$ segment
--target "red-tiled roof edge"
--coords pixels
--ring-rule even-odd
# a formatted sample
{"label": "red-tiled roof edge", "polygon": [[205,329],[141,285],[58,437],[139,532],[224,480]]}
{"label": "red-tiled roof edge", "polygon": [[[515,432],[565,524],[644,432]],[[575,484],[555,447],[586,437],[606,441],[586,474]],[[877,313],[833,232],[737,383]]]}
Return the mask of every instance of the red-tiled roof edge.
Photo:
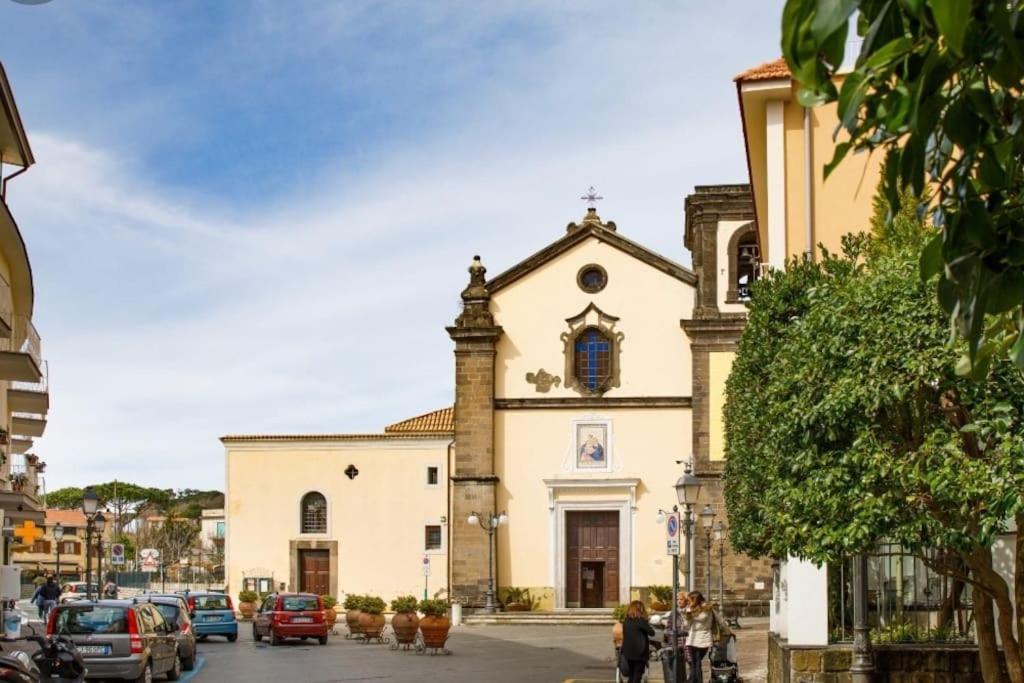
{"label": "red-tiled roof edge", "polygon": [[425,433],[438,433],[449,434],[454,432],[454,408],[451,406],[420,415],[386,426],[384,431],[388,434],[416,432]]}
{"label": "red-tiled roof edge", "polygon": [[778,59],[764,63],[749,69],[741,73],[734,77],[734,82],[744,82],[779,79],[787,79],[791,78],[791,72],[785,59],[781,57]]}
{"label": "red-tiled roof edge", "polygon": [[389,433],[330,434],[255,434],[251,435],[237,434],[221,436],[219,440],[223,443],[234,442],[257,441],[358,441],[391,440],[432,439],[447,437],[449,433],[441,432],[411,432]]}

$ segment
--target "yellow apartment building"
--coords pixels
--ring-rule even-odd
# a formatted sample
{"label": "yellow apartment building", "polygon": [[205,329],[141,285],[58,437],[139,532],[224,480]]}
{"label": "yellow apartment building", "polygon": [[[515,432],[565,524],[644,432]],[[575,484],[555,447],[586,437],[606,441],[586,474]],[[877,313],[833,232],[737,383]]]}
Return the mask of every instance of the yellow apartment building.
{"label": "yellow apartment building", "polygon": [[[85,574],[86,563],[85,514],[78,510],[46,509],[43,536],[21,550],[15,550],[12,556],[13,563],[27,571],[31,571],[38,575],[56,575],[58,570],[58,552],[60,576],[64,582],[82,580]],[[63,530],[62,539],[58,542],[54,536],[54,529],[58,523]]]}
{"label": "yellow apartment building", "polygon": [[27,519],[40,526],[45,522],[40,498],[41,476],[46,464],[30,452],[35,442],[45,431],[49,400],[47,365],[42,358],[40,339],[33,324],[34,291],[32,270],[24,239],[7,203],[11,189],[16,188],[17,176],[26,171],[35,161],[4,68],[0,65],[0,201],[0,509],[19,528]]}

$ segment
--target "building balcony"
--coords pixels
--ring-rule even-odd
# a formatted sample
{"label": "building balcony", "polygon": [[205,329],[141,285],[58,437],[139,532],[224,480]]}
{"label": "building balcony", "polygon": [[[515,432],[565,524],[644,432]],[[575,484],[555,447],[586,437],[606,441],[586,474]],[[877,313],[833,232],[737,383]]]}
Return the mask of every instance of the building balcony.
{"label": "building balcony", "polygon": [[24,437],[41,437],[45,430],[47,422],[44,416],[36,414],[24,413],[17,412],[11,414],[11,431],[13,435]]}
{"label": "building balcony", "polygon": [[30,319],[25,316],[14,316],[13,334],[6,338],[0,337],[0,380],[7,380],[37,384],[44,377],[40,338]]}
{"label": "building balcony", "polygon": [[22,413],[31,413],[45,416],[49,407],[49,398],[48,381],[49,377],[48,362],[44,361],[42,367],[42,376],[38,382],[26,382],[18,381],[12,382],[8,389],[8,409],[13,412]]}
{"label": "building balcony", "polygon": [[16,526],[27,520],[31,520],[41,526],[45,525],[45,514],[38,496],[38,482],[35,469],[23,463],[11,463],[9,481],[0,486],[0,509],[4,510],[4,515],[12,520]]}
{"label": "building balcony", "polygon": [[28,452],[31,448],[33,444],[33,440],[29,438],[19,437],[15,437],[10,439],[10,448],[12,454],[23,454]]}

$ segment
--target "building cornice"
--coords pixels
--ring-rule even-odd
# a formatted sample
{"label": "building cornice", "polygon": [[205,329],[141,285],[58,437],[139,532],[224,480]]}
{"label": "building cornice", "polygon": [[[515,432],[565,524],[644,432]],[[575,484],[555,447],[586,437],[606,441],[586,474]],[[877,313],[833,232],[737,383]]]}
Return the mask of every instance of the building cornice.
{"label": "building cornice", "polygon": [[632,397],[608,397],[563,397],[523,398],[496,398],[493,403],[496,410],[548,409],[655,408],[690,408],[692,404],[692,396]]}

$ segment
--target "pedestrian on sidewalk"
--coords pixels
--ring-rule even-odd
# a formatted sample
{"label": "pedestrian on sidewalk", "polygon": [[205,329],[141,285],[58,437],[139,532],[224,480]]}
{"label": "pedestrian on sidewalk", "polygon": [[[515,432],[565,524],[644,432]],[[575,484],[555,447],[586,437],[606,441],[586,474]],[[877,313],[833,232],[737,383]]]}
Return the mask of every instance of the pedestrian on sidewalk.
{"label": "pedestrian on sidewalk", "polygon": [[620,655],[626,659],[629,683],[641,683],[645,671],[649,660],[650,638],[655,635],[652,627],[649,622],[645,606],[640,600],[630,602],[623,626],[623,642]]}
{"label": "pedestrian on sidewalk", "polygon": [[51,575],[47,577],[46,582],[38,589],[39,595],[39,603],[40,619],[46,619],[51,609],[56,605],[61,593],[61,588],[57,583],[55,577]]}
{"label": "pedestrian on sidewalk", "polygon": [[36,588],[31,599],[31,603],[37,607],[38,617],[41,621],[44,616],[44,610],[43,601],[41,596],[43,587],[45,582],[39,584]]}
{"label": "pedestrian on sidewalk", "polygon": [[688,666],[689,670],[688,683],[702,683],[702,661],[712,646],[728,637],[731,633],[724,621],[699,591],[689,593],[689,604],[684,611],[684,623],[688,630],[687,644],[688,650]]}
{"label": "pedestrian on sidewalk", "polygon": [[674,647],[678,652],[678,667],[676,674],[675,683],[682,683],[687,680],[685,674],[688,657],[687,640],[688,634],[685,618],[685,611],[689,605],[689,595],[684,591],[680,591],[677,596],[676,607],[669,613],[665,634],[665,645],[668,650],[662,655],[663,673],[666,683],[672,682],[671,668],[673,663],[672,651],[670,648]]}

